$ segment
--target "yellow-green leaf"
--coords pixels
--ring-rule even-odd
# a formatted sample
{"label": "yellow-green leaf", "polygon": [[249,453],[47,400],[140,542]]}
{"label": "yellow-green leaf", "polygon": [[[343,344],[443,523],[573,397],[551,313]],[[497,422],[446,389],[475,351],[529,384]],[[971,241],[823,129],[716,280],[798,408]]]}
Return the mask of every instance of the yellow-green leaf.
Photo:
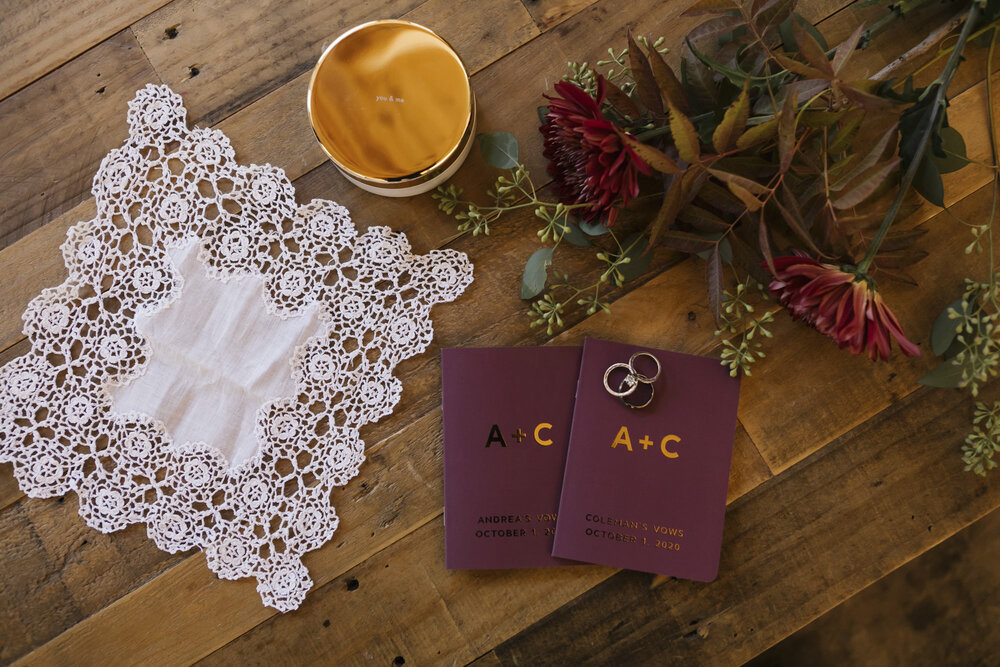
{"label": "yellow-green leaf", "polygon": [[751,146],[771,140],[776,135],[778,127],[778,123],[777,119],[773,119],[750,127],[736,140],[736,147],[742,151]]}
{"label": "yellow-green leaf", "polygon": [[673,104],[669,104],[670,120],[670,129],[676,147],[681,158],[690,163],[697,163],[700,159],[700,144],[697,132],[689,119]]}
{"label": "yellow-green leaf", "polygon": [[744,86],[737,100],[726,110],[722,122],[716,127],[712,137],[713,146],[718,153],[724,153],[730,149],[745,128],[749,112],[748,81]]}
{"label": "yellow-green leaf", "polygon": [[755,211],[760,209],[763,205],[763,203],[749,191],[738,184],[733,182],[727,182],[727,186],[733,194],[737,196],[742,201],[749,211]]}
{"label": "yellow-green leaf", "polygon": [[661,151],[652,146],[641,142],[633,136],[616,128],[616,130],[624,143],[643,160],[653,168],[662,173],[671,174],[679,174],[684,171],[675,161]]}

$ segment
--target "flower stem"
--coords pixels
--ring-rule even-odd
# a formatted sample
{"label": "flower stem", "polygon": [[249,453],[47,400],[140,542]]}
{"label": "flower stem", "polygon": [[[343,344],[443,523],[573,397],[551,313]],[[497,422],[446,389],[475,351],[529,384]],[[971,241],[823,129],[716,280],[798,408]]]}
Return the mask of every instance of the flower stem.
{"label": "flower stem", "polygon": [[858,268],[859,272],[866,273],[895,218],[918,170],[923,160],[939,116],[943,109],[947,89],[958,67],[967,40],[979,16],[980,5],[977,0],[973,0],[971,8],[954,48],[940,76],[931,84],[935,89],[932,109],[923,128],[915,153],[903,176],[899,190]]}

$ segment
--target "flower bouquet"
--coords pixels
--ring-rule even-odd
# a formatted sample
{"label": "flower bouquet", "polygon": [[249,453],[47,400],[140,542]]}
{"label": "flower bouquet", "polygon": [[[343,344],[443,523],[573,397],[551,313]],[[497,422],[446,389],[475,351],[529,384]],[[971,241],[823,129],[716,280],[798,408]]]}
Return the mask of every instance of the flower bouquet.
{"label": "flower bouquet", "polygon": [[[722,363],[734,374],[747,373],[762,357],[775,302],[849,351],[876,360],[889,360],[894,342],[905,355],[920,355],[878,290],[881,280],[915,281],[906,269],[928,255],[920,245],[923,228],[898,225],[923,200],[944,206],[943,175],[968,164],[963,138],[948,122],[948,89],[969,42],[989,47],[988,65],[997,42],[1000,1],[974,0],[955,6],[957,13],[888,69],[860,79],[851,63],[892,22],[937,0],[920,0],[886,7],[885,16],[870,26],[859,25],[841,44],[829,45],[820,31],[796,11],[794,0],[698,0],[683,15],[704,17],[672,54],[659,40],[626,34],[626,45],[595,65],[576,62],[538,110],[552,200],[545,198],[518,157],[517,141],[508,133],[480,135],[480,146],[488,163],[507,172],[497,178],[485,206],[464,199],[455,185],[442,186],[435,195],[441,209],[457,219],[460,232],[485,233],[511,209],[532,208],[543,226],[536,232],[543,244],[527,261],[521,285],[521,298],[531,299],[532,324],[555,330],[572,307],[611,312],[605,291],[642,275],[660,245],[704,260],[708,303],[718,325]],[[990,223],[972,227],[975,237],[967,252],[987,250],[990,258],[986,281],[974,282],[938,318],[931,336],[932,348],[944,361],[921,381],[932,386],[968,386],[974,393],[1000,366],[1000,341],[996,325],[1000,292],[993,263]],[[993,454],[1000,449],[1000,406],[980,406],[965,454],[968,468],[979,473],[996,466]],[[595,248],[599,272],[593,284],[579,285],[555,268],[556,251],[567,245]],[[922,59],[921,72],[937,66],[940,72],[928,85],[916,87],[913,77],[891,78],[895,70]],[[997,156],[990,108],[993,174],[998,189]]]}

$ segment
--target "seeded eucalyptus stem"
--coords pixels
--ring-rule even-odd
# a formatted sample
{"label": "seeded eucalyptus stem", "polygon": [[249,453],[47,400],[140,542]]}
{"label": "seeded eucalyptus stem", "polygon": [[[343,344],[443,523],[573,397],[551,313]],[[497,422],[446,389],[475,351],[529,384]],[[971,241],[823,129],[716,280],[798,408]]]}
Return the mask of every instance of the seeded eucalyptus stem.
{"label": "seeded eucalyptus stem", "polygon": [[941,74],[931,85],[934,90],[932,109],[923,128],[915,153],[903,176],[899,190],[858,268],[859,272],[865,273],[871,265],[895,218],[918,170],[925,156],[927,148],[945,102],[945,95],[952,79],[958,68],[965,45],[980,14],[980,6],[978,0],[974,0],[954,48]]}

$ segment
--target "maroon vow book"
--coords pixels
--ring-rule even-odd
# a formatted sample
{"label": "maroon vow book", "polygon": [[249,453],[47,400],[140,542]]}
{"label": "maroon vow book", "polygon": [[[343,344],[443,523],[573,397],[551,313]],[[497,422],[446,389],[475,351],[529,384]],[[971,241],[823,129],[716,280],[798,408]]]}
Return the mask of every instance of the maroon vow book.
{"label": "maroon vow book", "polygon": [[552,544],[581,351],[579,347],[514,347],[510,348],[454,348],[442,350],[442,370],[444,462],[444,514],[446,538],[446,567],[450,569],[524,568],[569,564],[551,555]]}
{"label": "maroon vow book", "polygon": [[[730,377],[718,360],[598,340],[588,339],[584,344],[553,552],[558,557],[709,582],[717,577],[740,382]],[[607,392],[604,385],[605,372],[614,363],[627,363],[635,352],[653,353],[662,365],[652,402],[642,409],[631,409]],[[621,367],[611,375],[612,389],[627,389]],[[636,359],[637,370],[649,377],[655,368],[650,359]],[[646,400],[648,387],[639,386],[633,403]]]}

